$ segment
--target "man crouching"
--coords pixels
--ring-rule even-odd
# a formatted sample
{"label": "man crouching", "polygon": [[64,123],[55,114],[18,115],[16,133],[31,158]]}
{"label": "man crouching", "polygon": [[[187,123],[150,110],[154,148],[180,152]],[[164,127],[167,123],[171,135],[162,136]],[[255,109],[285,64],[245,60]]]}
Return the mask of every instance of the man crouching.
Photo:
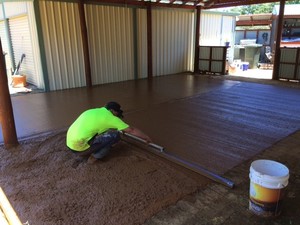
{"label": "man crouching", "polygon": [[108,102],[104,107],[86,110],[77,118],[69,128],[67,132],[66,144],[71,151],[82,157],[88,157],[88,163],[93,163],[107,155],[111,149],[113,145],[120,141],[120,131],[134,135],[148,142],[152,142],[150,138],[140,130],[125,123],[121,118],[123,118],[123,112],[120,105],[116,102]]}

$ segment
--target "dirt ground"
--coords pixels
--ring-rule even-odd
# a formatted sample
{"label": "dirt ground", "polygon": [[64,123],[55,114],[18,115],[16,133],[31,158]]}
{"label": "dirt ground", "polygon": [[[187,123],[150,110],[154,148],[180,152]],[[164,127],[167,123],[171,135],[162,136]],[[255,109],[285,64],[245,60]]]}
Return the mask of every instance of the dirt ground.
{"label": "dirt ground", "polygon": [[19,147],[7,150],[0,146],[0,156],[1,160],[0,171],[0,185],[23,224],[27,222],[31,225],[69,225],[80,224],[107,225],[111,224],[116,225],[142,224],[148,218],[170,205],[174,204],[180,199],[195,192],[199,187],[209,181],[202,178],[201,182],[185,173],[181,172],[172,166],[167,164],[153,155],[144,151],[125,141],[121,141],[106,160],[92,165],[87,164],[86,162],[78,163],[76,158],[65,146],[65,132],[60,132],[52,135],[38,138],[33,140],[22,142]]}

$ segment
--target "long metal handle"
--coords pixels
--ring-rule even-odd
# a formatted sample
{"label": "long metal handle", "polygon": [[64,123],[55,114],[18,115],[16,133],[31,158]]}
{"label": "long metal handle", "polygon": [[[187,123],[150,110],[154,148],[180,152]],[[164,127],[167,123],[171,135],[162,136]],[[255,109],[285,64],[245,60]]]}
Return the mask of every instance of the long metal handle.
{"label": "long metal handle", "polygon": [[125,132],[121,132],[122,134],[136,140],[144,143],[151,147],[152,147],[160,151],[161,152],[165,151],[164,150],[164,148],[163,147],[153,143],[149,143],[143,139],[131,134]]}
{"label": "long metal handle", "polygon": [[201,166],[197,164],[189,162],[185,160],[181,159],[174,155],[169,153],[164,153],[164,156],[168,159],[191,170],[206,177],[210,179],[226,186],[230,188],[233,188],[235,183],[230,180],[212,172]]}
{"label": "long metal handle", "polygon": [[164,147],[157,145],[153,143],[149,143],[142,139],[131,134],[123,132],[121,132],[122,134],[135,140],[147,144],[152,147],[159,150],[160,154],[157,154],[173,162],[191,170],[208,178],[233,189],[235,183],[230,180],[212,172],[199,165],[183,160],[172,154],[168,153],[164,151]]}

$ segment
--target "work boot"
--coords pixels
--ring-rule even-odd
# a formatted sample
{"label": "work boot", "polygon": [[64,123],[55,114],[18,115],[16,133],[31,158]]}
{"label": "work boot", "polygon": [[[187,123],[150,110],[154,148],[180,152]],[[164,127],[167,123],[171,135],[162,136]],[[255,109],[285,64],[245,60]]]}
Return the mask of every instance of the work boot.
{"label": "work boot", "polygon": [[98,161],[100,161],[92,155],[90,155],[87,161],[87,164],[94,164]]}

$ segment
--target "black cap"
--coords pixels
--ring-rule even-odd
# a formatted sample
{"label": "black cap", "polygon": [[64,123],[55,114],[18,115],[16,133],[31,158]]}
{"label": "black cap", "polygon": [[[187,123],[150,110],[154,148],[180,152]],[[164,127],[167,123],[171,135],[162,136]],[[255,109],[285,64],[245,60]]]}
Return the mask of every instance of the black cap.
{"label": "black cap", "polygon": [[108,102],[105,106],[106,109],[111,110],[111,109],[117,112],[118,114],[116,115],[120,118],[123,118],[123,110],[122,112],[121,108],[120,104],[119,104],[116,102],[111,101],[113,102]]}

